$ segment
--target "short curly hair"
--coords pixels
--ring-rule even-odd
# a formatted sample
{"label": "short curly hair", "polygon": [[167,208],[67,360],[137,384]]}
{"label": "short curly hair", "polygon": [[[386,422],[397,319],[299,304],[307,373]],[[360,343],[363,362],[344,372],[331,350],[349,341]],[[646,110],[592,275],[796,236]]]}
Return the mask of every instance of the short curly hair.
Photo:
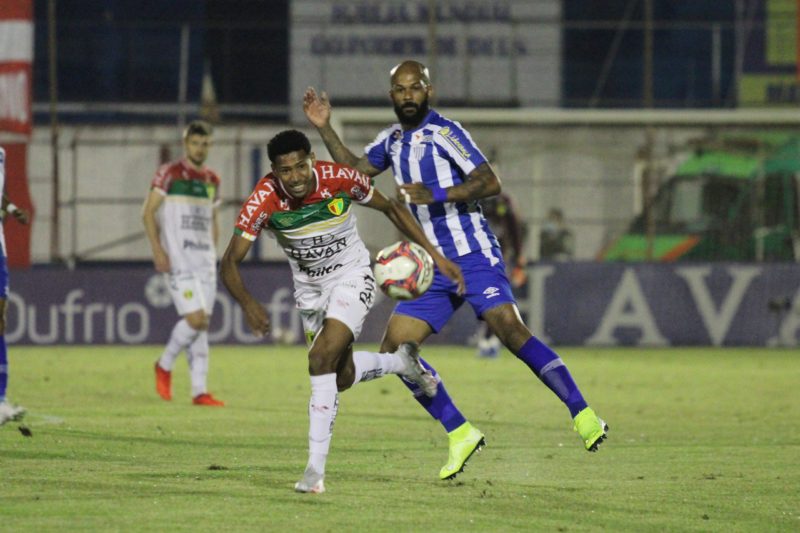
{"label": "short curly hair", "polygon": [[308,154],[311,153],[311,145],[309,140],[305,134],[297,130],[284,130],[273,137],[269,142],[267,146],[268,156],[271,162],[275,163],[277,157],[296,151],[303,150]]}

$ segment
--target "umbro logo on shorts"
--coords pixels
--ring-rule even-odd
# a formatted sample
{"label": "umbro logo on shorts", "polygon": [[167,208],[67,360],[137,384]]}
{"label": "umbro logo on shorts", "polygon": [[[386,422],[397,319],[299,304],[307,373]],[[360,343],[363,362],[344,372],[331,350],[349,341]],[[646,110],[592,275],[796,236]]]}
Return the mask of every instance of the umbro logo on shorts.
{"label": "umbro logo on shorts", "polygon": [[499,296],[500,292],[499,288],[491,286],[493,287],[491,287],[486,288],[483,292],[483,294],[486,295],[486,299],[489,299],[496,296]]}

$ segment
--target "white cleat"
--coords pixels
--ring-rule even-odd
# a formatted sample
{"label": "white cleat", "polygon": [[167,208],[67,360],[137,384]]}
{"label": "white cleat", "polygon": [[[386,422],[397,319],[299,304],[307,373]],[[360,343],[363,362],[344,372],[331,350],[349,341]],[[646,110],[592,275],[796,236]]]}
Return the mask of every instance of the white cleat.
{"label": "white cleat", "polygon": [[325,492],[324,481],[324,474],[317,473],[314,469],[309,466],[305,471],[302,479],[296,483],[294,488],[296,492],[305,493],[320,494]]}
{"label": "white cleat", "polygon": [[426,396],[433,397],[437,394],[438,380],[430,371],[425,369],[419,360],[419,344],[415,342],[408,342],[400,345],[396,352],[406,363],[406,371],[400,375],[407,380],[414,383],[419,386]]}
{"label": "white cleat", "polygon": [[3,400],[0,404],[0,425],[2,425],[9,421],[19,421],[25,416],[26,411],[23,407],[11,404],[7,400]]}

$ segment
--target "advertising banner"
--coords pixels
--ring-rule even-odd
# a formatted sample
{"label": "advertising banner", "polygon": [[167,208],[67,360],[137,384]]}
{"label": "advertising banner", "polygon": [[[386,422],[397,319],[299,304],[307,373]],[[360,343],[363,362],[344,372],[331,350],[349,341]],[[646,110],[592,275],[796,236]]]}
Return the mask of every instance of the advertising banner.
{"label": "advertising banner", "polygon": [[33,44],[32,0],[1,0],[0,5],[0,132],[7,132],[30,135],[32,126],[31,111]]}
{"label": "advertising banner", "polygon": [[290,17],[290,96],[298,100],[307,86],[313,86],[327,91],[335,103],[368,101],[388,104],[389,70],[402,60],[412,59],[427,63],[435,56],[435,64],[428,65],[439,102],[485,105],[556,105],[560,95],[560,3],[556,0],[503,0],[488,2],[469,0],[451,0],[447,2],[431,2],[427,0],[368,0],[355,2],[348,0],[292,0]]}
{"label": "advertising banner", "polygon": [[[646,264],[552,263],[530,267],[527,295],[519,298],[520,309],[533,333],[554,345],[615,346],[670,346],[693,345],[737,346],[796,346],[800,329],[800,264]],[[165,343],[177,318],[162,274],[155,273],[150,265],[79,268],[72,271],[62,268],[37,268],[12,273],[7,315],[6,340],[13,344],[34,345],[78,344],[118,344]],[[244,264],[242,273],[246,284],[269,311],[273,332],[266,340],[251,336],[240,309],[224,288],[219,289],[210,330],[212,344],[302,343],[304,338],[294,301],[290,270],[286,263]],[[476,329],[476,320],[469,306],[463,306],[440,334],[431,337],[430,343],[467,344]],[[378,343],[395,303],[381,296],[368,316],[359,343]]]}

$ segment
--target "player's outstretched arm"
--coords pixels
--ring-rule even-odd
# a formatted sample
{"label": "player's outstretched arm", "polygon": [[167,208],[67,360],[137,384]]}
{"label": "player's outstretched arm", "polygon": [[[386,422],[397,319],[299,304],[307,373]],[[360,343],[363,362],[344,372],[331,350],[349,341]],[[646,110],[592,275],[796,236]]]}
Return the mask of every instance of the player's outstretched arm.
{"label": "player's outstretched arm", "polygon": [[463,294],[465,287],[464,279],[460,267],[442,255],[428,239],[422,229],[406,207],[398,201],[389,199],[378,190],[374,188],[371,200],[365,205],[383,212],[404,235],[421,246],[430,254],[440,271],[458,285],[458,294]]}
{"label": "player's outstretched arm", "polygon": [[264,336],[268,334],[270,329],[269,319],[266,310],[252,295],[245,286],[240,274],[239,265],[251,247],[251,241],[237,235],[233,235],[221,261],[221,278],[228,291],[240,305],[244,313],[246,321],[254,333],[259,336]]}
{"label": "player's outstretched arm", "polygon": [[430,204],[436,202],[455,202],[475,200],[499,194],[501,190],[500,180],[488,163],[483,163],[474,169],[467,177],[464,183],[443,189],[431,189],[420,183],[406,184],[398,187],[398,199],[408,203],[421,204]]}
{"label": "player's outstretched arm", "polygon": [[318,94],[313,87],[309,87],[304,94],[303,109],[308,119],[316,128],[330,154],[336,162],[346,164],[369,176],[374,176],[382,172],[369,163],[366,155],[359,158],[348,148],[344,145],[339,136],[330,124],[332,106],[327,95],[324,91]]}

